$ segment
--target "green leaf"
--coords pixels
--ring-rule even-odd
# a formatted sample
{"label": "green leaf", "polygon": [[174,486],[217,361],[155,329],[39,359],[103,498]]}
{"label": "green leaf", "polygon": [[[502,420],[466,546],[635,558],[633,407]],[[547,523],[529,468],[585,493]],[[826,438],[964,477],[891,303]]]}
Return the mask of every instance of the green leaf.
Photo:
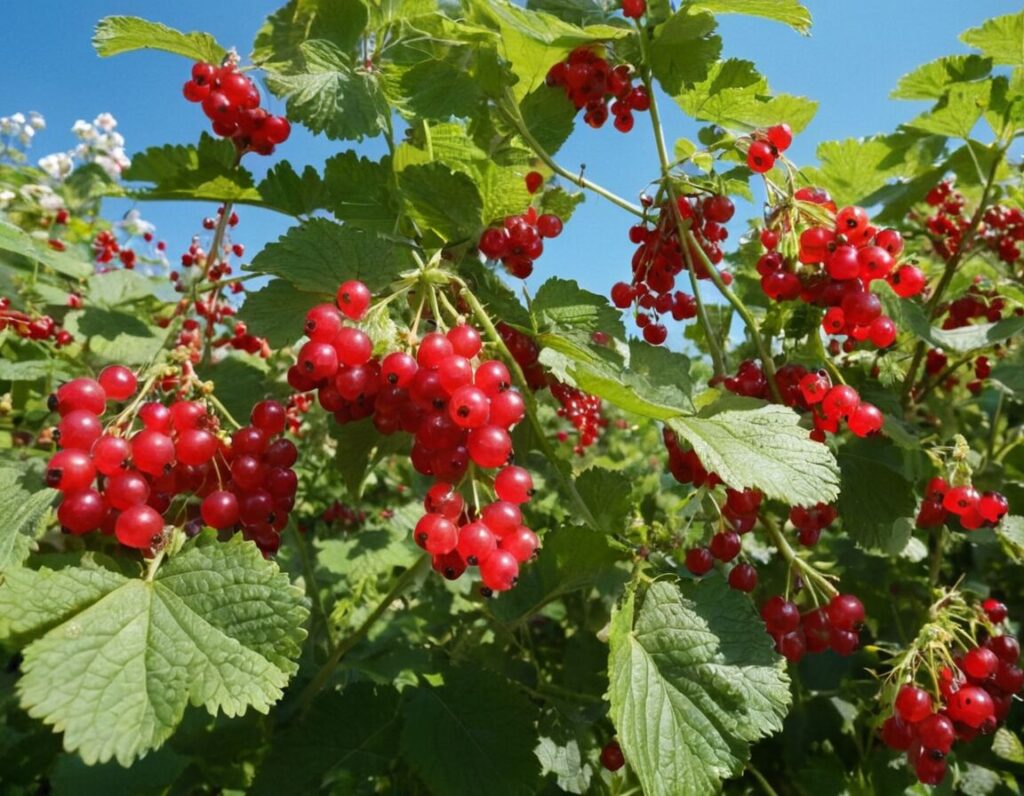
{"label": "green leaf", "polygon": [[12,224],[0,219],[0,252],[9,252],[29,259],[68,277],[79,279],[92,274],[94,269],[91,263],[81,261],[69,254],[55,251],[39,243],[30,235]]}
{"label": "green leaf", "polygon": [[445,120],[454,117],[468,118],[477,109],[482,98],[480,86],[469,69],[474,52],[468,47],[444,49],[437,57],[426,59],[411,66],[386,65],[385,76],[385,87],[393,104],[409,119]]}
{"label": "green leaf", "polygon": [[842,477],[838,508],[845,530],[862,548],[895,555],[905,548],[913,529],[912,524],[903,521],[914,516],[916,505],[913,483],[907,478],[902,454],[897,446],[883,438],[850,440],[838,452],[838,461]]}
{"label": "green leaf", "polygon": [[559,788],[567,793],[580,794],[587,793],[594,773],[591,764],[582,757],[578,742],[574,739],[568,740],[564,745],[548,737],[542,737],[535,753],[541,764],[543,775],[554,774]]}
{"label": "green leaf", "polygon": [[1024,746],[1018,736],[1005,727],[1001,727],[995,733],[992,744],[992,752],[1001,759],[1016,764],[1024,764]]}
{"label": "green leaf", "polygon": [[71,378],[73,374],[64,361],[52,359],[15,361],[0,358],[0,381],[34,381],[45,378],[54,379]]}
{"label": "green leaf", "polygon": [[332,780],[337,787],[337,779],[352,778],[356,781],[387,774],[392,766],[400,728],[399,693],[391,686],[376,686],[370,683],[354,683],[341,692],[327,692],[320,695],[302,719],[275,736],[269,752],[261,764],[249,793],[253,796],[277,796],[282,793],[321,792]]}
{"label": "green leaf", "polygon": [[874,192],[882,188],[894,177],[911,176],[923,168],[929,168],[942,149],[942,139],[924,138],[919,134],[902,132],[893,135],[825,142],[818,146],[816,153],[821,165],[818,169],[809,168],[803,170],[809,182],[827,189],[839,204],[859,203]]}
{"label": "green leaf", "polygon": [[268,388],[274,387],[269,375],[269,368],[262,358],[246,354],[232,353],[213,364],[197,367],[197,374],[202,381],[210,380],[214,382],[216,396],[235,419],[244,424],[248,419],[252,408],[255,403],[268,395]]}
{"label": "green leaf", "polygon": [[[22,705],[31,715],[63,732],[65,749],[77,752],[88,765],[116,758],[124,767],[164,742],[178,725],[188,704],[206,707],[211,714],[241,715],[250,707],[264,713],[281,697],[306,633],[301,626],[307,615],[302,596],[272,562],[265,561],[255,546],[237,535],[225,543],[207,531],[162,565],[151,582],[103,570],[13,570],[0,588],[0,601],[17,633],[33,633],[54,626],[24,649],[23,675],[17,685]],[[37,610],[23,607],[47,595],[61,596],[42,622]]]}
{"label": "green leaf", "polygon": [[585,201],[585,196],[584,192],[569,193],[560,187],[549,188],[544,191],[541,197],[538,212],[557,215],[564,222],[568,222],[578,205]]}
{"label": "green leaf", "polygon": [[536,561],[522,568],[516,588],[503,595],[491,605],[491,610],[496,617],[508,623],[521,621],[533,615],[545,605],[566,595],[593,586],[600,580],[614,573],[616,564],[624,554],[612,547],[607,536],[588,529],[568,526],[547,532],[543,538],[543,546]]}
{"label": "green leaf", "polygon": [[258,290],[248,292],[238,314],[239,320],[245,322],[249,333],[266,339],[273,348],[279,348],[292,344],[303,335],[302,323],[307,312],[316,304],[333,301],[334,296],[330,294],[301,291],[284,279],[274,279]]}
{"label": "green leaf", "polygon": [[705,80],[721,52],[721,39],[714,34],[716,23],[712,14],[698,10],[687,4],[681,8],[667,20],[656,27],[650,46],[650,59],[653,75],[667,93],[674,94],[682,89],[684,84],[695,84]]}
{"label": "green leaf", "polygon": [[1024,562],[1024,517],[1016,515],[1008,515],[996,528],[996,535],[1001,540],[1011,556],[1017,563]]}
{"label": "green leaf", "polygon": [[620,312],[611,306],[606,298],[581,288],[576,281],[552,277],[542,284],[531,304],[531,308],[542,329],[555,332],[566,331],[589,333],[600,331],[616,338],[623,338],[625,334]]}
{"label": "green leaf", "polygon": [[260,203],[262,198],[255,188],[252,176],[246,169],[235,165],[236,149],[228,139],[216,139],[203,132],[199,145],[167,145],[150,148],[134,156],[131,165],[123,174],[125,180],[151,184],[141,194],[147,199],[188,199]]}
{"label": "green leaf", "polygon": [[[334,291],[342,282],[353,279],[360,279],[373,291],[381,290],[397,277],[400,272],[411,266],[411,261],[391,243],[373,233],[322,218],[312,218],[291,228],[275,242],[267,245],[245,269],[270,274],[286,279],[299,290],[317,293]],[[301,325],[295,320],[297,332]]]}
{"label": "green leaf", "polygon": [[590,509],[601,530],[609,534],[617,534],[624,533],[631,508],[632,482],[621,473],[597,467],[591,467],[576,477],[576,488],[584,502]]}
{"label": "green leaf", "polygon": [[87,306],[82,310],[70,312],[65,316],[64,328],[78,339],[87,338],[87,351],[101,363],[118,363],[131,366],[149,364],[163,347],[165,331],[149,326],[135,314],[104,309],[99,306]]}
{"label": "green leaf", "polygon": [[92,42],[98,54],[105,57],[141,49],[153,49],[180,55],[193,60],[219,64],[228,53],[210,34],[197,32],[183,33],[162,24],[131,16],[109,16],[100,21],[95,30]]}
{"label": "green leaf", "polygon": [[691,360],[682,353],[672,351],[662,346],[651,346],[640,340],[631,340],[629,344],[629,366],[633,372],[645,378],[649,383],[657,388],[657,394],[664,396],[672,396],[670,400],[673,405],[691,407],[692,403],[693,382],[690,376]]}
{"label": "green leaf", "polygon": [[1024,329],[1024,317],[1012,316],[994,323],[978,324],[947,330],[931,326],[922,308],[917,304],[904,302],[902,309],[903,321],[917,336],[936,347],[962,354],[986,348],[1017,335]]}
{"label": "green leaf", "polygon": [[[412,542],[412,529],[422,513],[414,514],[404,507],[396,512],[384,528],[365,527],[358,532],[343,538],[316,540],[317,564],[339,582],[342,603],[351,593],[354,604],[363,590],[360,586],[369,580],[375,582],[383,575],[388,575],[396,568],[407,568],[415,563],[421,552]],[[357,607],[352,604],[344,604],[343,609]],[[340,610],[337,604],[334,610],[336,616]]]}
{"label": "green leaf", "polygon": [[323,133],[333,140],[362,140],[365,136],[374,137],[386,129],[389,121],[389,109],[377,75],[352,65],[352,59],[332,42],[324,40],[307,40],[299,46],[301,58],[284,71],[267,70],[267,85],[274,94],[286,100],[288,117],[301,123],[314,133]]}
{"label": "green leaf", "polygon": [[482,668],[464,669],[446,670],[444,684],[437,687],[420,687],[412,691],[403,709],[405,724],[401,737],[400,749],[403,757],[431,792],[442,794],[487,794],[491,796],[527,796],[538,791],[540,768],[534,750],[538,741],[534,725],[537,710],[523,695],[500,678]]}
{"label": "green leaf", "polygon": [[422,227],[434,230],[444,242],[456,241],[470,236],[483,225],[483,205],[480,192],[474,180],[461,171],[454,171],[443,163],[435,162],[405,167],[398,175],[399,190],[406,205],[408,215]]}
{"label": "green leaf", "polygon": [[307,215],[318,209],[326,206],[326,195],[328,191],[316,170],[307,164],[300,177],[288,161],[280,161],[271,168],[257,188],[263,203],[277,210],[296,216]]}
{"label": "green leaf", "polygon": [[992,60],[976,55],[955,55],[940,58],[923,65],[902,77],[890,96],[895,99],[916,100],[937,100],[944,96],[953,84],[977,80],[987,76],[991,72]]}
{"label": "green leaf", "polygon": [[578,111],[562,92],[552,90],[546,85],[542,85],[524,97],[520,105],[520,112],[528,130],[546,152],[554,156],[568,138],[574,128],[574,122]]}
{"label": "green leaf", "polygon": [[687,5],[695,9],[709,11],[716,14],[725,14],[736,13],[760,17],[780,22],[805,35],[809,34],[812,22],[810,12],[796,0],[697,0]]}
{"label": "green leaf", "polygon": [[996,64],[1018,67],[1024,66],[1024,11],[990,19],[979,27],[970,29],[963,33],[960,38],[966,44],[981,51],[983,56],[989,57]]}
{"label": "green leaf", "polygon": [[358,157],[354,151],[346,151],[329,159],[325,165],[324,181],[328,199],[327,207],[337,219],[362,228],[392,232],[398,211],[392,192],[392,177],[390,161],[387,157],[380,162]]}
{"label": "green leaf", "polygon": [[342,51],[352,53],[366,29],[369,18],[367,5],[361,0],[290,0],[285,5],[268,17],[257,34],[253,54],[254,61],[266,67],[276,68],[303,57],[299,45],[310,39],[325,39]]}
{"label": "green leaf", "polygon": [[382,438],[370,418],[366,418],[360,421],[347,423],[334,429],[332,435],[337,443],[337,453],[335,457],[335,464],[341,475],[352,501],[358,502],[361,496],[363,484],[367,475],[372,456]]}
{"label": "green leaf", "polygon": [[28,489],[25,482],[33,477],[33,473],[5,464],[0,469],[0,574],[11,567],[22,563],[28,555],[49,514],[58,494],[55,490],[44,488]]}
{"label": "green leaf", "polygon": [[720,577],[680,586],[666,581],[655,582],[647,591],[637,609],[637,594],[630,590],[623,605],[613,614],[609,642],[609,693],[611,717],[629,766],[637,775],[647,796],[700,796],[720,790],[722,780],[740,774],[748,758],[750,744],[782,728],[782,721],[790,702],[788,682],[781,659],[773,652],[771,641],[748,599],[727,587]]}
{"label": "green leaf", "polygon": [[591,345],[585,345],[563,334],[545,334],[538,335],[537,341],[543,346],[539,361],[558,378],[584,391],[608,401],[625,411],[642,416],[662,420],[677,416],[692,405],[673,388],[659,388],[643,375],[624,368],[610,351],[602,351]]}
{"label": "green leaf", "polygon": [[91,276],[87,282],[86,297],[88,305],[96,305],[114,310],[123,305],[154,295],[155,282],[134,270],[115,270]]}
{"label": "green leaf", "polygon": [[578,46],[619,39],[633,34],[629,28],[598,25],[579,27],[566,22],[548,13],[521,8],[503,0],[473,0],[471,5],[480,18],[488,23],[498,31],[497,45],[499,52],[518,79],[511,91],[518,102],[543,83],[550,66]]}
{"label": "green leaf", "polygon": [[809,506],[821,502],[829,503],[838,495],[839,475],[835,460],[827,447],[809,439],[807,430],[799,426],[799,416],[787,407],[767,405],[751,410],[730,409],[727,401],[720,412],[714,405],[697,416],[677,416],[668,420],[669,428],[691,445],[706,469],[717,474],[726,484],[735,489],[752,487],[761,490],[767,497],[781,500],[791,505]]}
{"label": "green leaf", "polygon": [[[992,370],[991,380],[1021,401],[1024,396],[1024,367],[1018,364],[1000,363]],[[0,378],[2,378],[2,371],[0,371]]]}
{"label": "green leaf", "polygon": [[804,129],[814,116],[818,106],[817,102],[793,95],[781,94],[772,96],[766,79],[758,73],[751,62],[737,59],[730,59],[714,64],[706,79],[688,84],[678,91],[670,91],[684,112],[696,119],[706,121],[732,129],[747,130],[783,122],[788,123],[796,133]]}
{"label": "green leaf", "polygon": [[972,130],[987,108],[991,87],[990,81],[976,83],[958,83],[951,86],[948,91],[933,108],[908,123],[909,127],[929,133],[964,139],[969,139]]}

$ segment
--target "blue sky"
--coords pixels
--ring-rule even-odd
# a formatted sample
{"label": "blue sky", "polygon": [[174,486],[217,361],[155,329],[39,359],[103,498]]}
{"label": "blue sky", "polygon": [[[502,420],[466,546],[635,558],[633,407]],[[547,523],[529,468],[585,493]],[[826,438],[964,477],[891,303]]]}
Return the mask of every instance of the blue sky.
{"label": "blue sky", "polygon": [[[32,3],[11,3],[4,11],[4,45],[0,51],[4,87],[0,100],[0,115],[32,110],[42,112],[48,124],[31,151],[32,159],[73,145],[69,129],[76,119],[90,120],[103,110],[113,113],[132,153],[157,144],[193,142],[207,125],[199,109],[180,98],[190,65],[179,57],[153,52],[133,53],[103,60],[97,57],[89,44],[94,23],[107,14],[137,14],[186,30],[207,30],[223,44],[246,54],[261,20],[282,3],[269,0],[159,3],[141,0],[38,0]],[[775,90],[808,96],[821,102],[816,119],[796,140],[789,154],[798,164],[810,163],[820,141],[888,131],[920,110],[914,103],[889,101],[888,94],[900,76],[922,62],[963,50],[957,34],[991,17],[1020,10],[1013,0],[860,0],[854,3],[807,0],[815,22],[811,37],[804,37],[779,24],[745,17],[722,17],[721,26],[726,56],[753,59]],[[632,220],[623,212],[592,196],[577,212],[562,237],[550,244],[530,281],[532,290],[552,273],[577,279],[586,287],[605,294],[613,283],[627,277],[632,249],[625,235]],[[598,132],[581,125],[557,157],[570,170],[585,163],[588,176],[623,195],[634,197],[658,170],[646,114],[640,114],[633,132],[623,137],[610,125]],[[178,202],[141,205],[143,216],[156,223],[171,255],[181,252],[212,207]],[[288,219],[268,212],[245,208],[235,237],[252,253],[287,229]],[[299,129],[278,153],[296,164],[318,164],[351,144],[317,139]],[[667,114],[668,141],[696,130],[681,114]],[[271,160],[249,155],[246,166],[260,173]],[[357,148],[371,157],[381,153],[380,142],[367,142]],[[110,216],[124,212],[130,205],[121,201],[108,206]],[[282,104],[270,97],[267,103],[272,111],[283,112]]]}

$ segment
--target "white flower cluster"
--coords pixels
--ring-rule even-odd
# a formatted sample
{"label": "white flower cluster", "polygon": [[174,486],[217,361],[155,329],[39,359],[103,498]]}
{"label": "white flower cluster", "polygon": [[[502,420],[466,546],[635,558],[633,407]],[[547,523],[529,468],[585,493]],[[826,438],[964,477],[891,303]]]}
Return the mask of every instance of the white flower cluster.
{"label": "white flower cluster", "polygon": [[[113,179],[118,179],[122,171],[130,166],[130,160],[125,153],[123,136],[115,130],[118,122],[110,113],[102,113],[95,118],[91,124],[82,120],[76,121],[71,130],[81,142],[67,155],[82,163],[96,163]],[[46,169],[40,161],[40,167]]]}
{"label": "white flower cluster", "polygon": [[24,152],[31,144],[36,132],[46,128],[45,120],[42,115],[32,111],[26,115],[19,112],[11,115],[0,117],[0,160],[6,159],[16,162],[24,161]]}

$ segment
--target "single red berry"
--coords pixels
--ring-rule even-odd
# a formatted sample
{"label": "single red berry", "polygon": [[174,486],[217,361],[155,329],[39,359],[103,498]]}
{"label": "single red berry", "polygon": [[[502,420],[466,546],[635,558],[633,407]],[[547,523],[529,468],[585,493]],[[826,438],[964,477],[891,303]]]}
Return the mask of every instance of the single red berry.
{"label": "single red berry", "polygon": [[[646,0],[623,0],[622,5],[622,11],[624,16],[631,19],[637,19],[643,16],[646,11]],[[617,770],[606,765],[609,770]]]}
{"label": "single red berry", "polygon": [[980,728],[994,716],[994,704],[991,696],[987,691],[979,687],[971,685],[965,685],[952,695],[947,704],[947,712],[953,721],[965,724],[969,727],[976,729]]}
{"label": "single red berry", "polygon": [[279,402],[272,400],[265,400],[257,403],[253,408],[250,417],[250,422],[269,436],[274,436],[284,431],[286,420],[286,410]]}
{"label": "single red berry", "polygon": [[104,391],[107,399],[115,401],[125,401],[134,394],[137,387],[137,379],[134,373],[126,367],[119,365],[111,365],[102,370],[98,377],[98,383]]}
{"label": "single red berry", "polygon": [[887,718],[882,726],[881,733],[883,742],[890,748],[899,751],[906,751],[913,742],[915,735],[913,726],[905,722],[896,714]]}
{"label": "single red berry", "polygon": [[85,378],[76,378],[59,387],[49,400],[49,409],[63,415],[75,410],[82,410],[90,412],[96,415],[101,415],[104,411],[107,396],[99,383],[93,379]]}
{"label": "single red berry", "polygon": [[762,604],[760,613],[769,632],[778,635],[788,633],[797,629],[800,624],[800,612],[796,605],[781,596],[777,595],[770,598]]}
{"label": "single red berry", "polygon": [[107,505],[102,496],[92,488],[65,494],[57,510],[57,517],[61,527],[74,534],[84,534],[99,529],[102,524],[107,511]]}
{"label": "single red berry", "polygon": [[774,166],[775,160],[775,156],[771,146],[763,141],[755,141],[750,144],[747,156],[747,163],[750,169],[756,173],[764,173],[770,170]]}
{"label": "single red berry", "polygon": [[[605,745],[602,749],[600,755],[601,764],[606,770],[614,772],[622,768],[625,763],[625,759],[618,741],[612,740]],[[644,0],[632,0],[634,2],[644,3]],[[624,7],[626,2],[630,2],[631,0],[625,0]]]}
{"label": "single red berry", "polygon": [[970,677],[976,680],[984,680],[994,674],[999,666],[999,657],[989,649],[984,647],[978,647],[968,651],[964,656],[959,667]]}
{"label": "single red berry", "polygon": [[728,581],[730,587],[742,592],[749,593],[753,591],[757,583],[757,569],[748,563],[740,563],[729,572]]}
{"label": "single red berry", "polygon": [[514,586],[518,578],[519,564],[514,555],[506,550],[498,549],[491,554],[480,566],[480,573],[483,586],[493,592],[506,591]]}
{"label": "single red berry", "polygon": [[778,152],[782,152],[789,148],[793,138],[791,129],[788,124],[783,123],[770,127],[766,130],[766,134],[770,142]]}
{"label": "single red berry", "polygon": [[525,176],[525,182],[528,192],[532,194],[538,192],[544,181],[543,175],[536,171],[530,171]]}
{"label": "single red berry", "polygon": [[742,545],[740,535],[733,531],[717,532],[712,538],[709,545],[709,549],[713,557],[719,561],[726,562],[733,560],[739,553]]}
{"label": "single red berry", "polygon": [[927,749],[936,749],[945,754],[949,753],[956,738],[956,733],[954,725],[950,718],[941,713],[933,713],[918,723],[914,728],[921,743]]}
{"label": "single red berry", "polygon": [[200,506],[201,517],[206,525],[219,530],[230,528],[239,521],[239,506],[237,497],[234,493],[224,490],[215,490],[205,497]]}
{"label": "single red berry", "polygon": [[929,693],[913,685],[905,685],[900,688],[895,701],[895,710],[903,721],[914,725],[932,713],[932,698]]}
{"label": "single red berry", "polygon": [[865,615],[864,606],[858,598],[851,594],[840,594],[831,599],[826,609],[829,621],[835,627],[841,630],[852,630],[863,623]]}
{"label": "single red berry", "polygon": [[75,492],[90,488],[97,472],[89,455],[83,451],[72,449],[57,452],[49,460],[45,474],[45,482],[46,486],[65,492]]}
{"label": "single red berry", "polygon": [[529,472],[524,468],[516,466],[509,466],[502,469],[495,478],[494,485],[495,493],[500,500],[516,504],[521,504],[529,501],[533,493],[533,481]]}
{"label": "single red berry", "polygon": [[368,310],[372,299],[372,294],[363,282],[356,280],[350,280],[341,284],[337,290],[336,301],[338,307],[346,317],[357,321],[363,318]]}

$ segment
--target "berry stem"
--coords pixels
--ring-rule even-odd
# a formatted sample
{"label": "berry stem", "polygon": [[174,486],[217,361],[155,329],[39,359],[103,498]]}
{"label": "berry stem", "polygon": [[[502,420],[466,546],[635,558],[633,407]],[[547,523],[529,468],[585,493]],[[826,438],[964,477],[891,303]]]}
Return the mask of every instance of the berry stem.
{"label": "berry stem", "polygon": [[609,190],[585,178],[580,174],[575,174],[559,165],[534,137],[529,130],[518,109],[518,105],[509,94],[506,102],[500,103],[498,107],[507,120],[513,125],[522,139],[553,172],[582,188],[597,194],[623,209],[641,218],[645,215],[642,208],[633,204]]}
{"label": "berry stem", "polygon": [[[693,251],[697,254],[716,287],[742,318],[755,345],[766,375],[769,389],[775,402],[783,403],[775,377],[775,367],[768,348],[765,344],[756,321],[744,303],[723,281],[717,269],[695,239],[687,221],[682,218],[678,209],[678,195],[670,178],[671,162],[667,152],[655,91],[651,81],[646,39],[643,31],[637,22],[643,65],[643,79],[650,98],[650,113],[662,171],[662,180],[668,194],[679,232],[681,248],[686,256],[700,319],[706,335],[713,360],[717,343],[706,314],[700,309],[702,304],[696,284],[696,279],[691,259]],[[725,374],[720,351],[715,366],[715,374]]]}
{"label": "berry stem", "polygon": [[765,515],[761,515],[761,521],[773,543],[792,569],[797,571],[805,579],[813,598],[817,596],[816,590],[820,589],[826,597],[830,598],[839,595],[838,591],[828,578],[817,570],[814,566],[797,555],[773,520]]}
{"label": "berry stem", "polygon": [[754,766],[752,762],[748,762],[746,769],[758,783],[761,788],[767,796],[778,796],[777,792],[776,792],[761,772]]}
{"label": "berry stem", "polygon": [[[677,195],[670,178],[672,164],[668,154],[654,88],[647,63],[647,56],[643,30],[637,24],[644,64],[641,76],[650,99],[650,117],[661,166],[662,185],[668,194],[672,211],[679,232],[681,243],[684,233],[683,220],[679,213]],[[704,330],[715,376],[723,379],[727,373],[724,354],[719,345],[716,333],[710,322],[697,278],[689,246],[680,245],[686,262],[688,275],[696,306],[698,319]]]}
{"label": "berry stem", "polygon": [[430,555],[423,555],[397,578],[390,589],[360,626],[336,646],[299,698],[299,705],[304,713],[311,706],[314,698],[330,681],[337,667],[346,654],[354,648],[365,638],[376,623],[391,606],[419,577],[430,566]]}
{"label": "berry stem", "polygon": [[[527,416],[536,434],[538,446],[550,462],[556,463],[558,460],[537,417],[536,402],[521,368],[505,344],[485,309],[472,292],[466,286],[459,291],[461,296],[471,308],[492,342],[505,358],[523,396],[527,411]],[[575,503],[585,524],[595,531],[602,531],[592,512],[577,490],[573,481],[567,477],[562,468],[555,464],[554,468],[562,487]]]}
{"label": "berry stem", "polygon": [[238,422],[220,400],[216,397],[214,393],[210,391],[205,397],[214,407],[236,430],[242,428],[242,424]]}
{"label": "berry stem", "polygon": [[[975,211],[955,253],[947,261],[946,266],[934,291],[926,305],[928,320],[934,319],[938,313],[942,297],[952,281],[959,265],[970,248],[979,229],[996,181],[999,167],[1003,162],[1007,149],[1005,145],[998,149],[993,161],[981,196]],[[905,409],[912,399],[918,369],[925,355],[927,343],[921,339],[916,347],[902,387],[901,403]]]}

